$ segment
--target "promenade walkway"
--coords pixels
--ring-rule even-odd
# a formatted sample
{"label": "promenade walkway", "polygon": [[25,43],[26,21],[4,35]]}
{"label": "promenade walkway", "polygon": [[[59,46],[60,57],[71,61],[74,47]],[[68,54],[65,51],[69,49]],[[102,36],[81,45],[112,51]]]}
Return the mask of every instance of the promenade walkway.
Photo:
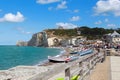
{"label": "promenade walkway", "polygon": [[[120,56],[107,56],[105,61],[102,63],[98,63],[93,70],[92,70],[90,75],[86,76],[84,80],[120,80]],[[61,73],[57,75],[53,78],[51,79],[48,80],[55,80],[55,77],[63,76],[65,75]]]}
{"label": "promenade walkway", "polygon": [[[111,57],[107,56],[105,61],[103,63],[99,63],[95,65],[97,66],[92,70],[90,75],[86,76],[84,80],[110,80],[111,76],[110,78],[110,58]],[[58,77],[60,76],[64,76],[64,72],[62,72],[53,77],[48,80],[54,80]]]}
{"label": "promenade walkway", "polygon": [[111,56],[110,60],[111,62],[111,80],[120,80],[120,56]]}
{"label": "promenade walkway", "polygon": [[[110,80],[110,58],[111,57],[107,56],[105,61],[102,63],[98,63],[91,73],[91,75],[90,75],[88,80]],[[119,78],[119,80],[120,80],[120,79]]]}

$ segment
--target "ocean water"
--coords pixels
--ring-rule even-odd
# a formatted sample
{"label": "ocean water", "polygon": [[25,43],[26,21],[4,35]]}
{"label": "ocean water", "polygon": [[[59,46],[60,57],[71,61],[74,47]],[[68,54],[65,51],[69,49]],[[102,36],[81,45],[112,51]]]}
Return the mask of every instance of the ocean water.
{"label": "ocean water", "polygon": [[35,65],[45,60],[47,60],[47,56],[49,55],[53,56],[59,54],[61,50],[59,49],[51,48],[35,47],[26,47],[10,46],[0,46],[0,70],[4,70],[7,69],[20,65]]}

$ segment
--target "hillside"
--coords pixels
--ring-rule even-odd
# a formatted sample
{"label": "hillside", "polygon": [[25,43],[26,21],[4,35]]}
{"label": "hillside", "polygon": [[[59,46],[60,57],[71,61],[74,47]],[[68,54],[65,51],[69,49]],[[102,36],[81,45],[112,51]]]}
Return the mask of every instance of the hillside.
{"label": "hillside", "polygon": [[75,36],[79,35],[77,33],[77,29],[47,29],[49,30],[45,30],[49,38],[50,37],[57,37],[55,36],[59,37],[70,38],[74,36]]}
{"label": "hillside", "polygon": [[18,46],[41,46],[39,47],[43,46],[47,47],[45,46],[56,46],[56,45],[58,46],[62,44],[67,44],[68,40],[69,40],[78,36],[82,36],[85,37],[90,40],[101,39],[102,39],[103,35],[110,33],[111,33],[115,30],[119,33],[120,33],[120,29],[111,29],[97,28],[98,27],[94,28],[92,28],[85,26],[81,26],[83,27],[79,27],[74,29],[47,29],[41,32],[40,32],[33,34],[32,38],[27,42],[22,41],[18,42],[17,43]]}
{"label": "hillside", "polygon": [[[112,33],[114,30],[115,29],[107,29],[101,28],[95,27],[97,28],[92,28],[85,26],[81,26],[83,27],[79,27],[74,29],[49,29],[45,30],[48,35],[48,37],[55,37],[55,36],[59,37],[70,38],[76,36],[78,36],[80,34],[78,33],[79,31],[81,36],[83,36],[87,37],[87,39],[101,39],[104,34]],[[120,29],[116,29],[117,32],[120,32]]]}

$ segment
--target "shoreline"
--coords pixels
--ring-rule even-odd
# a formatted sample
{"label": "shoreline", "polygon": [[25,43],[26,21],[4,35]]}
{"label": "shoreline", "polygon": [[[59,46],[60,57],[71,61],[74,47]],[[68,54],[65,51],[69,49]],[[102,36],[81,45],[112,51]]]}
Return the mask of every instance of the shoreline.
{"label": "shoreline", "polygon": [[[69,47],[46,47],[49,48],[58,49],[59,51],[59,53],[54,55],[54,56],[59,55],[65,56],[67,54],[71,52],[72,51],[69,51],[73,49],[71,47],[67,48]],[[38,63],[31,65],[23,65],[24,66],[40,66],[44,65],[49,64],[49,62],[48,58],[47,58],[43,60],[38,62]],[[20,65],[19,65],[6,69],[1,69],[0,71],[3,70],[8,70],[15,67],[20,66],[22,65]],[[48,54],[48,56],[49,56],[49,55]]]}
{"label": "shoreline", "polygon": [[[1,69],[0,71],[5,71],[10,69],[15,68],[18,66],[41,66],[47,64],[49,64],[49,62],[48,58],[47,58],[43,60],[38,62],[37,64],[29,65],[19,65],[12,67],[11,67],[7,69]],[[59,49],[59,53],[53,56],[59,55],[64,53],[65,51],[63,47],[46,47],[48,48]]]}
{"label": "shoreline", "polygon": [[[54,69],[54,68],[59,66],[63,64],[67,64],[63,62],[64,63],[56,63],[50,62],[47,60],[43,61],[43,62],[36,65],[29,66],[25,65],[21,65],[7,69],[8,70],[0,70],[0,76],[1,80],[8,80],[6,79],[15,80],[26,80],[38,74],[41,74],[50,70]],[[70,50],[70,48],[64,47],[61,48],[58,49],[60,49],[60,53],[58,55],[62,54],[64,57],[64,54],[67,54],[69,52],[66,52]]]}
{"label": "shoreline", "polygon": [[[10,66],[8,65],[6,64],[8,62],[5,63],[3,65],[5,64],[7,65],[4,66],[2,68],[2,65],[1,66],[0,70],[7,70],[12,68],[15,67],[22,65],[27,66],[34,66],[43,64],[47,62],[48,62],[48,57],[46,56],[51,55],[53,54],[50,54],[48,51],[47,54],[42,58],[38,56],[38,58],[36,60],[34,57],[35,62],[34,63],[32,62],[31,64],[31,62],[24,64],[26,63],[20,64],[14,64],[16,65],[12,64],[14,65],[11,64]],[[56,49],[54,46],[53,50],[56,50],[51,52],[54,52],[53,56],[55,56],[61,54],[64,50],[61,48],[56,47]],[[44,50],[48,49],[49,51],[50,47],[45,47],[46,49]],[[16,47],[15,45],[13,48],[13,50],[15,46]],[[40,53],[41,54],[41,52],[37,52]],[[5,45],[5,47],[6,47],[6,46]],[[25,48],[26,48],[26,47],[25,46]],[[38,48],[39,50],[39,47]],[[20,49],[21,49],[21,48],[20,47]],[[41,56],[42,56],[43,55],[41,55]],[[27,59],[27,58],[26,57],[26,59]],[[15,60],[15,59],[14,58],[14,60]],[[23,62],[24,62],[24,61],[23,60]],[[13,63],[14,63],[14,62],[13,61]],[[29,63],[30,63],[30,64],[29,65]]]}
{"label": "shoreline", "polygon": [[[65,49],[62,47],[47,47],[50,48],[59,49],[61,51],[57,54],[53,56],[64,54],[65,53]],[[47,64],[49,64],[48,56],[49,56],[48,54],[47,59],[44,60],[39,62],[38,64],[32,66],[39,66]]]}

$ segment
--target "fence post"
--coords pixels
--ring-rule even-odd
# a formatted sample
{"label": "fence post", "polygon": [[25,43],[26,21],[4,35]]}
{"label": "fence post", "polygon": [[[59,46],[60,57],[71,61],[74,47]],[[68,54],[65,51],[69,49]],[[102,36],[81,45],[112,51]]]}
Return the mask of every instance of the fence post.
{"label": "fence post", "polygon": [[[79,67],[81,67],[82,69],[83,64],[82,60],[80,63],[79,61]],[[83,74],[83,69],[79,72],[82,77]]]}
{"label": "fence post", "polygon": [[70,80],[70,68],[66,68],[68,69],[65,69],[65,80]]}
{"label": "fence post", "polygon": [[82,62],[79,62],[79,67],[82,67]]}

